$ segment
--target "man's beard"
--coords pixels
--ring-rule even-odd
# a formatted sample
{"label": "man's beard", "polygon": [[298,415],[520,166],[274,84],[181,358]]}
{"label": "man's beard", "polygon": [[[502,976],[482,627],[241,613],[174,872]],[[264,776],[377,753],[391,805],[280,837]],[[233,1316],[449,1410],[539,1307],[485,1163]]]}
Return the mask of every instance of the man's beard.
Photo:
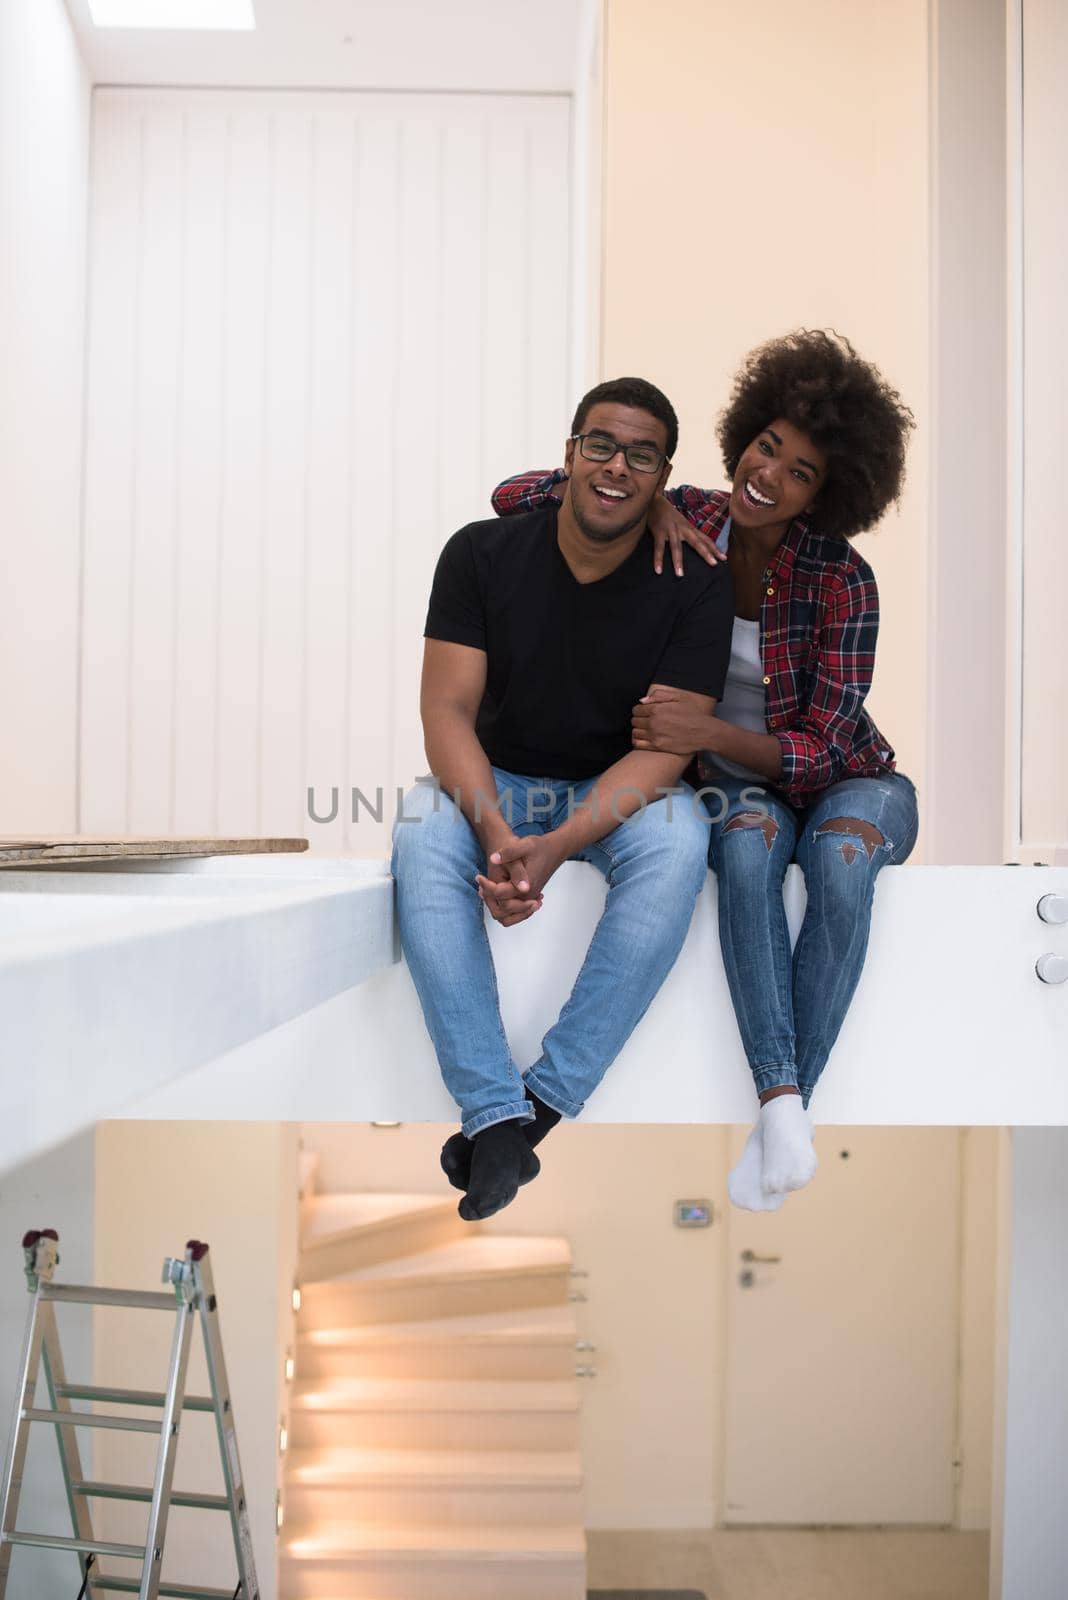
{"label": "man's beard", "polygon": [[643,508],[636,516],[621,527],[610,529],[601,526],[589,525],[573,493],[571,497],[572,511],[577,525],[582,533],[593,542],[608,544],[612,543],[627,535],[643,524],[647,515],[647,508]]}

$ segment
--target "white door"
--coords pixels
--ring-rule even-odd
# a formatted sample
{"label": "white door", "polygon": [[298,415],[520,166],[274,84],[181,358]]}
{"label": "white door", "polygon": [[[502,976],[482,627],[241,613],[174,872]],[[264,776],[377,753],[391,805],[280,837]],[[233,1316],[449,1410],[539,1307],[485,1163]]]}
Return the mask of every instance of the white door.
{"label": "white door", "polygon": [[[953,1129],[822,1128],[816,1134],[821,1166],[813,1183],[773,1215],[730,1210],[728,1228],[726,1451],[724,1521],[736,1524],[945,1524],[953,1521],[958,1333],[960,1131]],[[738,1160],[746,1130],[732,1129],[731,1161]]]}

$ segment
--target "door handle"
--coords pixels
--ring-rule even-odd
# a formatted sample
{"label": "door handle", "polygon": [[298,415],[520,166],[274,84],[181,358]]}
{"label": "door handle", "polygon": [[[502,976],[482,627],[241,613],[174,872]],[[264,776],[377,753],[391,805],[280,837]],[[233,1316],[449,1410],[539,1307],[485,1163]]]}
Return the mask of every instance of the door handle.
{"label": "door handle", "polygon": [[742,1250],[740,1259],[745,1263],[777,1264],[781,1262],[781,1256],[761,1256],[750,1249]]}

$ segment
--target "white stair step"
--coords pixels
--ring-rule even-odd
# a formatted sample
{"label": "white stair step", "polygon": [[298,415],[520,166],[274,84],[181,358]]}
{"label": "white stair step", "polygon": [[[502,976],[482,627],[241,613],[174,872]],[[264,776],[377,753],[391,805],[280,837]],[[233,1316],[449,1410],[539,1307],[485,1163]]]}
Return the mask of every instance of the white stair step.
{"label": "white stair step", "polygon": [[415,1487],[387,1488],[365,1483],[341,1484],[324,1486],[290,1485],[285,1490],[286,1513],[301,1521],[320,1521],[332,1527],[347,1528],[354,1524],[367,1523],[390,1528],[405,1527],[414,1521],[479,1527],[522,1520],[531,1525],[558,1524],[567,1520],[581,1525],[584,1517],[582,1485],[570,1487],[542,1486],[512,1486],[503,1482],[490,1487]]}
{"label": "white stair step", "polygon": [[580,1418],[579,1412],[518,1411],[485,1411],[474,1414],[443,1411],[428,1413],[335,1411],[290,1413],[289,1440],[293,1448],[423,1448],[439,1450],[520,1451],[561,1451],[579,1448]]}
{"label": "white stair step", "polygon": [[280,1594],[291,1600],[413,1600],[560,1600],[585,1600],[585,1535],[579,1525],[507,1525],[480,1527],[437,1524],[387,1528],[360,1523],[333,1530],[315,1525],[285,1530],[280,1547]]}
{"label": "white stair step", "polygon": [[559,1557],[582,1557],[586,1546],[584,1530],[578,1525],[503,1525],[482,1528],[456,1527],[450,1524],[423,1525],[413,1524],[401,1529],[380,1529],[371,1524],[356,1524],[336,1530],[314,1525],[286,1527],[280,1543],[280,1554],[285,1560],[306,1561],[342,1558],[356,1567],[414,1557],[460,1563],[505,1557],[518,1563],[538,1564]]}
{"label": "white stair step", "polygon": [[578,1451],[510,1451],[351,1449],[291,1452],[286,1464],[285,1499],[287,1517],[298,1523],[328,1525],[360,1523],[405,1524],[477,1523],[483,1525],[529,1523],[583,1523],[582,1476]]}
{"label": "white stair step", "polygon": [[376,1323],[350,1328],[322,1328],[310,1331],[297,1344],[297,1373],[302,1380],[349,1376],[514,1379],[563,1379],[573,1376],[578,1332],[571,1306],[556,1305],[512,1312],[395,1323]]}
{"label": "white stair step", "polygon": [[557,1237],[468,1236],[431,1250],[370,1265],[346,1273],[328,1283],[310,1281],[304,1288],[300,1330],[302,1335],[310,1330],[493,1313],[567,1303],[571,1254],[567,1241]]}
{"label": "white stair step", "polygon": [[306,1486],[373,1483],[388,1487],[487,1487],[505,1481],[516,1488],[559,1487],[579,1487],[582,1481],[581,1458],[577,1451],[551,1452],[494,1452],[351,1448],[329,1451],[291,1451],[287,1461],[287,1483]]}
{"label": "white stair step", "polygon": [[296,1383],[291,1398],[291,1411],[391,1411],[395,1410],[436,1412],[529,1411],[578,1411],[579,1401],[575,1382],[499,1382],[475,1380],[370,1379],[354,1378],[315,1384]]}
{"label": "white stair step", "polygon": [[375,1193],[314,1195],[302,1207],[301,1277],[306,1280],[332,1278],[395,1258],[424,1253],[454,1240],[461,1240],[469,1226],[458,1216],[455,1200],[438,1196]]}
{"label": "white stair step", "polygon": [[344,1193],[311,1195],[305,1202],[302,1219],[302,1245],[319,1242],[346,1232],[401,1224],[425,1214],[445,1211],[456,1214],[456,1204],[448,1197],[419,1194]]}
{"label": "white stair step", "polygon": [[577,1382],[520,1381],[511,1383],[443,1380],[364,1380],[335,1380],[321,1385],[296,1385],[290,1409],[290,1439],[294,1448],[419,1448],[449,1450],[570,1450],[578,1447],[579,1404]]}
{"label": "white stair step", "polygon": [[497,1564],[466,1577],[457,1569],[448,1566],[435,1574],[431,1585],[425,1569],[392,1567],[385,1576],[354,1569],[329,1579],[329,1593],[317,1574],[282,1569],[278,1600],[587,1600],[586,1578],[572,1571],[550,1576],[543,1567],[511,1572]]}
{"label": "white stair step", "polygon": [[571,1249],[563,1237],[472,1234],[468,1232],[453,1243],[421,1253],[383,1262],[347,1273],[341,1281],[345,1283],[377,1283],[390,1280],[435,1279],[442,1277],[477,1276],[490,1272],[537,1272],[571,1266]]}

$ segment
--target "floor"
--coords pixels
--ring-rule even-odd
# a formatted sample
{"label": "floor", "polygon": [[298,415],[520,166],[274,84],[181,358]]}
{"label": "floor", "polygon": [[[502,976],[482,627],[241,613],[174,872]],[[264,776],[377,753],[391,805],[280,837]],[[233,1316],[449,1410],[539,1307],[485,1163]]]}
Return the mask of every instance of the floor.
{"label": "floor", "polygon": [[988,1600],[989,1535],[933,1530],[721,1529],[707,1532],[590,1532],[588,1536],[588,1585],[590,1589],[697,1589],[709,1600]]}

